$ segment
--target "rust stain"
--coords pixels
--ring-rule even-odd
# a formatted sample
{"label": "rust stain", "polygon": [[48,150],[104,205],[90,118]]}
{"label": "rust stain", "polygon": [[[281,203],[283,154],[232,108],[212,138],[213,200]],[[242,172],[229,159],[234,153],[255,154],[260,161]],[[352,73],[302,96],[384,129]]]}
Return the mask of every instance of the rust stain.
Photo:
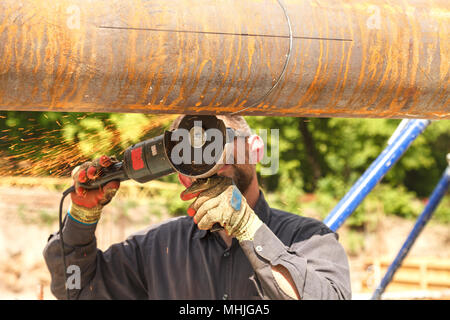
{"label": "rust stain", "polygon": [[[0,17],[0,108],[7,110],[31,110],[168,113],[222,113],[239,111],[254,103],[268,91],[283,67],[288,43],[286,19],[276,0],[251,1],[174,0],[169,2],[161,0],[118,0],[113,4],[105,0],[85,2],[34,0],[23,3],[21,7],[13,0],[4,0]],[[448,38],[450,22],[450,3],[445,0],[435,0],[425,7],[412,0],[393,2],[389,0],[306,1],[290,0],[285,4],[292,23],[295,38],[290,62],[283,80],[267,99],[245,110],[244,114],[258,114],[290,116],[329,116],[449,119],[450,45]],[[80,28],[68,30],[66,8],[74,4],[80,8]],[[101,23],[138,28],[134,30],[98,29]],[[379,25],[373,29],[367,22],[378,13]],[[173,30],[159,33],[156,29]]]}
{"label": "rust stain", "polygon": [[[295,52],[295,55],[293,56],[293,60],[295,63],[300,62],[298,76],[291,80],[295,85],[293,89],[287,96],[287,102],[293,100],[297,96],[300,89],[303,84],[304,86],[304,73],[306,72],[305,67],[305,63],[306,59],[310,54],[311,47],[313,40],[309,39],[308,40],[302,41],[299,45],[304,52]],[[314,23],[311,18],[309,21],[303,22],[310,28],[314,27]],[[298,105],[302,105],[299,100]]]}
{"label": "rust stain", "polygon": [[[241,78],[242,74],[242,69],[243,69],[239,64],[239,60],[241,56],[242,52],[242,39],[237,39],[237,47],[236,52],[233,56],[233,58],[232,62],[235,67],[233,70],[231,82],[232,84],[237,82]],[[225,97],[229,95],[232,88],[231,84],[224,94]],[[232,102],[231,104],[233,107],[236,103],[237,102]],[[240,88],[239,87],[238,84],[236,87]],[[230,99],[231,101],[234,99]]]}
{"label": "rust stain", "polygon": [[[347,50],[346,55],[345,70],[344,72],[342,86],[338,97],[336,102],[336,106],[338,103],[341,99],[345,90],[348,79],[349,73],[350,64],[352,56],[353,49],[355,45],[355,41],[352,41],[352,42],[348,44],[348,43],[345,44],[348,49]],[[352,26],[353,22],[353,18],[349,11],[348,7],[345,7],[344,12],[346,13],[345,17],[347,21],[347,28],[344,30],[348,30],[350,37],[350,39],[355,39],[355,35]]]}
{"label": "rust stain", "polygon": [[[161,34],[157,37],[158,45],[154,56],[160,59],[152,59],[151,66],[152,70],[156,70],[153,77],[151,79],[151,83],[152,89],[150,101],[147,105],[152,105],[156,104],[156,100],[162,87],[162,83],[163,77],[162,72],[167,65],[167,59],[166,52],[164,47],[165,41],[168,35]],[[163,23],[168,17],[167,13],[164,7],[163,7],[157,17],[159,18],[156,22],[158,25]],[[154,50],[152,46],[150,50]]]}
{"label": "rust stain", "polygon": [[[243,108],[246,103],[248,102],[245,96],[248,96],[249,92],[247,89],[249,86],[251,75],[251,70],[253,61],[253,57],[255,53],[256,49],[256,38],[250,38],[246,40],[247,49],[246,51],[247,55],[246,57],[248,62],[244,65],[241,64],[240,69],[240,78],[242,77],[242,73],[244,70],[244,66],[246,66],[247,74],[245,80],[244,85],[241,89],[241,93],[237,96],[233,102],[233,106],[237,104],[238,108]],[[245,55],[245,50],[244,53]]]}
{"label": "rust stain", "polygon": [[[306,92],[301,98],[297,104],[302,105],[310,99],[313,94],[314,90],[316,90],[315,86],[319,80],[320,74],[322,68],[323,60],[323,48],[324,44],[323,41],[319,41],[319,52],[315,52],[318,56],[316,63],[317,63],[317,66],[315,70],[315,75]],[[320,9],[316,5],[312,10],[312,20],[318,22],[320,19],[317,18],[317,14],[316,11]],[[322,36],[320,27],[321,25],[320,23],[316,23],[314,27],[319,28],[318,36]]]}
{"label": "rust stain", "polygon": [[[335,57],[337,62],[339,59],[339,66],[338,68],[336,82],[331,95],[330,100],[327,107],[332,107],[337,104],[338,96],[338,91],[341,92],[338,88],[342,88],[343,76],[343,72],[344,64],[346,56],[345,52],[346,50],[346,42],[340,43],[340,53],[333,51],[332,56]],[[343,39],[345,36],[345,27],[344,29],[345,24],[343,24],[339,31],[340,31],[340,35]],[[338,18],[342,24],[342,14],[338,14]],[[339,50],[336,46],[336,51]]]}

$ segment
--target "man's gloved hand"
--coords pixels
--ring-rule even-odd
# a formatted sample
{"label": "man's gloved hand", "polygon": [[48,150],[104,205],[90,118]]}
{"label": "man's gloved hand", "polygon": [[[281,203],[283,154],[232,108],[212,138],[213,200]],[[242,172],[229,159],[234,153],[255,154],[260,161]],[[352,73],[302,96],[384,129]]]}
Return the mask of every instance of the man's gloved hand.
{"label": "man's gloved hand", "polygon": [[106,156],[101,156],[101,157],[93,161],[86,162],[72,170],[72,176],[74,181],[75,191],[71,193],[71,198],[72,202],[69,211],[69,215],[74,219],[84,224],[92,224],[97,223],[100,218],[103,206],[109,203],[116,193],[120,185],[120,181],[112,181],[100,188],[89,190],[84,189],[80,185],[80,183],[87,183],[91,180],[95,180],[102,173],[102,169],[110,166],[118,161],[114,158]]}
{"label": "man's gloved hand", "polygon": [[218,223],[223,226],[228,235],[235,237],[240,241],[247,240],[253,240],[255,233],[263,223],[247,203],[245,198],[230,178],[217,176],[206,179],[201,179],[196,181],[181,194],[181,200],[190,200],[196,197],[198,198],[192,203],[188,209],[188,214],[193,217],[195,223],[197,223],[199,229],[207,230],[211,229],[214,224]]}

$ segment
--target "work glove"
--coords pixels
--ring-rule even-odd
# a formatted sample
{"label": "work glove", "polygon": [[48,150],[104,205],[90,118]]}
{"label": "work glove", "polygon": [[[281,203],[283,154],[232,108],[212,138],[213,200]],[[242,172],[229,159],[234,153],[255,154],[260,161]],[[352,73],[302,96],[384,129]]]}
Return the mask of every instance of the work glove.
{"label": "work glove", "polygon": [[231,178],[215,176],[207,179],[200,179],[196,181],[184,191],[180,195],[182,200],[187,200],[196,199],[189,207],[187,211],[188,215],[192,216],[199,229],[206,230],[210,230],[216,222],[223,226],[228,235],[235,237],[240,241],[249,240],[253,240],[255,233],[263,223],[248,204],[245,198],[234,184]]}
{"label": "work glove", "polygon": [[114,157],[103,156],[93,161],[86,162],[72,170],[72,176],[74,183],[75,191],[71,193],[71,205],[69,209],[69,215],[74,219],[84,224],[96,224],[100,218],[103,207],[110,202],[116,193],[120,185],[120,181],[112,181],[101,187],[90,190],[85,189],[80,186],[80,183],[89,183],[89,181],[94,180],[101,175],[103,169],[108,167],[118,162]]}

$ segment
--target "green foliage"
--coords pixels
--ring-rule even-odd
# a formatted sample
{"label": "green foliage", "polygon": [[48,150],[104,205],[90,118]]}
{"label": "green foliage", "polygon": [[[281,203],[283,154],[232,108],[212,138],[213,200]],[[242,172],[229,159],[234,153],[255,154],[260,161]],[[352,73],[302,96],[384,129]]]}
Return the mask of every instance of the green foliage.
{"label": "green foliage", "polygon": [[149,133],[148,128],[155,117],[142,114],[117,114],[99,115],[98,114],[84,118],[77,122],[66,124],[62,130],[62,135],[66,142],[77,143],[82,154],[88,157],[96,157],[105,154],[119,153],[131,145],[142,140],[145,135]]}
{"label": "green foliage", "polygon": [[303,194],[302,190],[296,187],[294,183],[293,185],[288,185],[284,188],[280,189],[280,191],[273,194],[272,195],[268,194],[270,204],[272,207],[281,209],[292,213],[301,214],[302,207],[301,206],[301,197]]}
{"label": "green foliage", "polygon": [[[333,118],[329,119],[315,118],[310,119],[287,117],[245,117],[258,134],[258,129],[275,128],[279,129],[280,137],[279,145],[280,153],[280,173],[274,176],[262,177],[263,182],[267,183],[269,189],[274,190],[279,186],[280,181],[285,181],[283,177],[292,177],[291,181],[303,178],[303,189],[308,192],[314,192],[318,185],[318,180],[324,177],[333,176],[343,182],[352,184],[359,177],[384,149],[389,138],[395,130],[401,120],[381,119],[349,119]],[[404,155],[385,177],[384,181],[392,185],[399,185],[403,184],[410,190],[416,192],[419,196],[426,197],[432,190],[447,165],[445,158],[446,153],[450,152],[450,120],[434,121],[422,135],[418,137]],[[306,148],[304,138],[299,130],[301,121],[305,124],[313,139],[317,154],[313,154]],[[311,171],[313,165],[320,169],[320,176],[314,177]]]}
{"label": "green foliage", "polygon": [[183,201],[179,196],[179,195],[183,189],[180,189],[180,191],[174,194],[173,190],[161,191],[161,195],[165,200],[165,205],[168,210],[169,213],[174,216],[182,216],[187,214],[187,210],[192,201]]}
{"label": "green foliage", "polygon": [[[306,205],[320,210],[324,218],[382,151],[386,146],[388,140],[401,120],[381,119],[345,119],[339,118],[323,119],[319,118],[253,117],[245,117],[257,134],[259,129],[275,128],[279,129],[280,170],[275,176],[260,176],[261,183],[269,191],[275,192],[281,196],[285,192],[293,192],[290,185],[300,183],[297,187],[299,196],[302,192],[314,193],[318,196],[313,204]],[[387,213],[409,218],[417,216],[423,208],[418,204],[417,197],[429,197],[447,165],[445,157],[450,150],[450,120],[434,121],[414,142],[399,161],[395,164],[382,181],[345,223],[355,227],[363,226],[369,220],[370,212],[378,210],[375,204],[379,200]],[[443,205],[438,208],[435,216],[442,221],[450,221],[450,211]],[[306,127],[311,137],[312,144],[308,147],[302,127]],[[448,203],[448,195],[442,203]],[[292,203],[284,207],[293,207]]]}
{"label": "green foliage", "polygon": [[122,148],[126,148],[131,145],[140,141],[148,126],[152,119],[143,114],[112,114],[109,118],[112,124],[114,124],[120,134],[120,144]]}
{"label": "green foliage", "polygon": [[354,230],[350,230],[347,235],[345,239],[345,244],[344,244],[348,254],[351,255],[355,256],[359,254],[360,252],[364,250],[364,237],[362,233],[353,231]]}
{"label": "green foliage", "polygon": [[439,221],[445,223],[450,223],[450,197],[448,196],[444,197],[438,207],[437,207],[433,217],[436,221]]}
{"label": "green foliage", "polygon": [[92,118],[84,118],[77,125],[71,124],[64,126],[62,134],[66,141],[73,143],[74,142],[78,142],[78,146],[82,154],[87,156],[88,155],[93,158],[98,157],[104,154],[110,154],[112,147],[113,133],[105,128],[104,122],[100,119]]}
{"label": "green foliage", "polygon": [[415,193],[409,191],[403,186],[393,187],[386,185],[380,185],[377,191],[378,198],[383,204],[383,208],[385,213],[389,215],[395,215],[407,218],[415,218],[419,215],[423,208],[420,202],[416,200],[416,196]]}
{"label": "green foliage", "polygon": [[46,210],[41,209],[35,210],[37,208],[29,208],[25,203],[20,203],[17,208],[17,214],[19,218],[22,223],[27,224],[47,225],[49,226],[56,222],[59,217],[53,213],[55,212],[50,212]]}
{"label": "green foliage", "polygon": [[0,115],[0,131],[2,135],[0,139],[0,151],[3,161],[0,160],[0,175],[14,175],[18,174],[39,175],[68,175],[76,165],[104,154],[114,155],[120,160],[126,147],[139,141],[162,133],[165,128],[170,124],[170,118],[151,115],[137,114],[78,113],[46,112],[24,112],[2,111]]}
{"label": "green foliage", "polygon": [[409,191],[403,186],[394,187],[387,184],[380,184],[374,188],[374,189],[348,219],[345,224],[351,228],[359,229],[362,228],[364,229],[369,227],[372,222],[372,218],[378,215],[394,215],[411,219],[416,218],[424,208],[413,192]]}
{"label": "green foliage", "polygon": [[[269,129],[266,143],[270,157],[275,145],[279,148],[279,169],[275,175],[262,175],[262,165],[257,166],[260,182],[266,194],[273,193],[274,206],[301,214],[305,209],[314,208],[324,218],[386,146],[387,141],[401,120],[383,119],[303,118],[287,117],[245,117],[257,134],[259,129]],[[169,125],[171,119],[141,114],[130,114],[34,112],[24,112],[2,111],[0,115],[0,152],[3,156],[2,166],[12,168],[9,172],[20,172],[20,161],[33,160],[35,165],[47,159],[59,157],[62,146],[67,150],[74,150],[87,159],[106,154],[120,156],[126,147],[143,139],[161,134],[163,129]],[[434,121],[414,142],[404,155],[349,219],[347,223],[356,228],[367,225],[371,220],[370,216],[379,212],[412,218],[422,211],[424,204],[416,199],[429,197],[447,165],[445,156],[450,150],[450,120]],[[450,223],[450,201],[447,195],[435,213],[435,218]],[[185,215],[186,203],[168,195],[170,211]],[[303,203],[302,199],[307,194],[315,194],[314,202]],[[279,141],[272,140],[270,129],[279,129]],[[176,175],[162,178],[168,182],[177,182]],[[69,171],[50,170],[44,174],[55,172],[65,174]],[[73,166],[68,159],[67,167]]]}

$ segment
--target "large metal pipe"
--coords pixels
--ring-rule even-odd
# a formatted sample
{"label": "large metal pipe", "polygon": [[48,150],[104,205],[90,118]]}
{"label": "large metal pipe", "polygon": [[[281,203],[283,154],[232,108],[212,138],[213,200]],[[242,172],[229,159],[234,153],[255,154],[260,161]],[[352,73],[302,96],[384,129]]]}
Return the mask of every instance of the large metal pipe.
{"label": "large metal pipe", "polygon": [[180,113],[268,115],[295,116],[402,118],[450,119],[449,90],[450,74],[450,2],[446,0],[344,0],[69,0],[1,0],[0,5],[0,109],[108,112]]}

